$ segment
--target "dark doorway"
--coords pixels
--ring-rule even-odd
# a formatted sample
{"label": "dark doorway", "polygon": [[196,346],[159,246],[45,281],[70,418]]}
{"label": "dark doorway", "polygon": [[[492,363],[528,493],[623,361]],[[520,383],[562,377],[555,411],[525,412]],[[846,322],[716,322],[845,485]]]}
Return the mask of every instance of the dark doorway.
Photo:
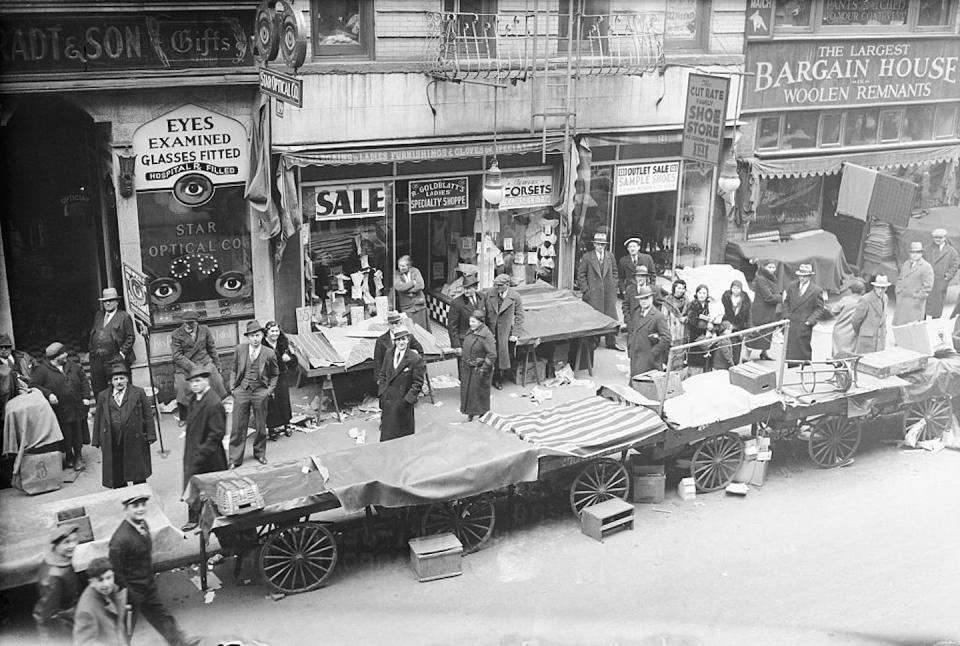
{"label": "dark doorway", "polygon": [[641,239],[641,250],[651,255],[656,263],[659,273],[670,266],[672,259],[672,247],[669,243],[674,231],[677,193],[672,191],[631,195],[617,197],[615,229],[612,244],[615,255],[619,258],[626,253],[624,246],[625,241],[631,238]]}
{"label": "dark doorway", "polygon": [[0,128],[0,196],[0,203],[14,333],[17,347],[39,357],[47,345],[56,339],[75,351],[86,350],[88,332],[96,309],[105,257],[119,258],[113,213],[111,231],[104,235],[101,193],[107,172],[99,157],[106,154],[105,136],[85,112],[55,97],[23,99],[5,127]]}

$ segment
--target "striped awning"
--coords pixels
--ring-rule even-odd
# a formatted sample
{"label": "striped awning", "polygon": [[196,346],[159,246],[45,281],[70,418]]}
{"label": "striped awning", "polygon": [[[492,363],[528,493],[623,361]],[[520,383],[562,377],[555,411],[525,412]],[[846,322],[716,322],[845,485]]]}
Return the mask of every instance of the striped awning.
{"label": "striped awning", "polygon": [[646,408],[612,401],[598,396],[563,404],[552,408],[514,415],[502,415],[490,412],[483,416],[481,421],[502,431],[512,432],[521,438],[545,450],[565,455],[588,458],[619,451],[652,438],[664,430],[667,426],[656,414]]}

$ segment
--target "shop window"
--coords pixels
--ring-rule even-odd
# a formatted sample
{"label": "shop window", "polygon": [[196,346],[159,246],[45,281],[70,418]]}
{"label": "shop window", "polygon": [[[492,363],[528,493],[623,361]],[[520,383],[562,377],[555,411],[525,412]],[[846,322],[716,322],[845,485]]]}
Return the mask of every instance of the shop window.
{"label": "shop window", "polygon": [[757,136],[757,149],[775,149],[779,146],[780,117],[764,117],[759,120]]}
{"label": "shop window", "polygon": [[761,178],[760,193],[755,219],[750,225],[750,234],[754,233],[778,231],[781,235],[795,233],[820,228],[822,180],[821,176],[798,178]]}
{"label": "shop window", "polygon": [[371,57],[373,53],[374,32],[372,0],[311,0],[313,52],[314,57],[337,56]]}
{"label": "shop window", "polygon": [[784,123],[781,147],[785,149],[804,148],[812,148],[816,147],[817,136],[818,116],[816,112],[800,112],[796,113],[787,113],[784,117]]}
{"label": "shop window", "polygon": [[844,129],[844,144],[848,146],[875,144],[877,140],[878,128],[878,110],[867,109],[863,110],[851,110],[846,113]]}
{"label": "shop window", "polygon": [[949,25],[950,11],[950,5],[949,0],[919,0],[918,7],[917,25],[921,27],[936,27]]}
{"label": "shop window", "polygon": [[931,140],[933,136],[934,108],[930,106],[911,106],[906,109],[904,119],[902,141],[916,141]]}
{"label": "shop window", "polygon": [[901,120],[902,113],[899,110],[881,111],[880,134],[880,142],[894,142],[899,140]]}
{"label": "shop window", "polygon": [[774,16],[774,23],[776,27],[797,28],[810,28],[812,19],[813,0],[778,0],[777,3]]}
{"label": "shop window", "polygon": [[613,170],[610,166],[604,167],[591,166],[591,179],[589,196],[584,200],[584,211],[583,216],[575,212],[576,219],[575,224],[579,231],[575,255],[575,267],[579,266],[580,261],[585,253],[592,250],[592,241],[595,233],[602,232],[611,237],[612,230],[613,194]]}
{"label": "shop window", "polygon": [[826,147],[839,145],[841,141],[840,135],[841,131],[842,113],[827,113],[821,115],[820,130],[820,145]]}
{"label": "shop window", "polygon": [[683,180],[679,208],[679,219],[676,223],[676,236],[675,253],[677,266],[698,266],[708,263],[707,254],[712,226],[712,219],[710,211],[711,195],[714,191],[714,165],[701,162],[685,161],[683,165]]}
{"label": "shop window", "polygon": [[957,117],[957,105],[946,105],[944,106],[937,106],[935,116],[933,137],[938,139],[943,138],[951,138],[955,130],[955,125]]}

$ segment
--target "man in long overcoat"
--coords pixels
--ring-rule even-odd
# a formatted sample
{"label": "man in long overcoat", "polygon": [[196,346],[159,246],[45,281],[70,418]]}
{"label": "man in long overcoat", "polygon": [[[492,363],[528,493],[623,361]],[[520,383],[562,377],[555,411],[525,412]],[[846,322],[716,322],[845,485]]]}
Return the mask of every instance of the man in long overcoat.
{"label": "man in long overcoat", "polygon": [[109,488],[124,488],[129,482],[142,483],[153,473],[149,445],[157,439],[152,408],[144,390],[129,383],[129,368],[123,363],[117,363],[110,370],[111,387],[105,389],[97,395],[97,401],[92,441],[93,446],[101,448],[102,460],[102,485]]}
{"label": "man in long overcoat", "polygon": [[[593,241],[594,251],[585,253],[577,268],[577,281],[580,289],[583,293],[583,300],[596,310],[616,320],[617,310],[618,271],[613,256],[607,250],[608,239],[606,233],[595,233]],[[617,349],[616,338],[616,333],[611,333],[606,336],[606,344],[608,348]]]}
{"label": "man in long overcoat", "polygon": [[66,468],[82,469],[82,445],[90,443],[90,435],[87,420],[87,407],[91,397],[89,381],[79,364],[70,359],[64,345],[54,341],[45,350],[45,361],[34,369],[32,385],[40,389],[52,406],[64,437],[62,450]]}
{"label": "man in long overcoat", "polygon": [[831,357],[835,359],[850,357],[856,354],[857,332],[853,325],[853,321],[860,301],[863,296],[865,285],[861,280],[853,280],[849,287],[850,293],[842,298],[829,309],[835,318],[835,322],[832,332],[832,352]]}
{"label": "man in long overcoat", "polygon": [[479,280],[477,274],[468,274],[463,277],[463,293],[452,300],[447,315],[447,324],[451,348],[460,348],[464,337],[470,329],[469,320],[471,313],[477,309],[485,310],[485,295],[478,292],[477,287]]}
{"label": "man in long overcoat", "polygon": [[[391,311],[387,313],[387,321],[389,329],[377,338],[375,343],[373,361],[373,365],[374,379],[378,376],[379,370],[383,362],[384,357],[392,353],[395,347],[394,340],[395,335],[401,330],[408,330],[400,313],[396,311]],[[423,356],[424,352],[422,346],[415,336],[411,333],[408,339],[408,347],[415,350]]]}
{"label": "man in long overcoat", "polygon": [[923,246],[920,241],[910,242],[910,257],[902,266],[895,286],[896,302],[894,310],[893,325],[901,325],[924,320],[926,309],[926,302],[934,284],[934,269],[923,257]]}
{"label": "man in long overcoat", "polygon": [[[197,367],[187,376],[192,399],[186,417],[183,463],[183,486],[185,490],[191,476],[199,474],[222,471],[228,468],[223,442],[226,432],[226,415],[221,398],[212,388],[210,368]],[[199,507],[190,507],[188,511],[188,523],[183,527],[183,531],[191,531],[196,527],[199,516]]]}
{"label": "man in long overcoat", "polygon": [[516,342],[523,331],[524,314],[522,300],[519,294],[510,288],[511,280],[507,274],[500,274],[495,277],[493,291],[488,294],[485,300],[486,310],[486,322],[488,327],[494,335],[496,341],[497,359],[492,380],[493,388],[502,389],[502,373],[511,367],[510,349],[509,344]]}
{"label": "man in long overcoat", "polygon": [[791,282],[785,293],[783,314],[790,322],[785,359],[799,361],[810,361],[812,357],[812,327],[826,316],[825,297],[823,289],[811,280],[814,272],[811,264],[802,263],[795,273],[799,280]]}
{"label": "man in long overcoat", "polygon": [[856,354],[864,354],[884,350],[886,338],[887,312],[887,302],[886,291],[891,285],[886,275],[878,275],[872,283],[873,289],[861,298],[850,322],[856,333]]}
{"label": "man in long overcoat", "polygon": [[425,375],[425,363],[417,351],[408,348],[409,331],[402,329],[394,337],[395,346],[393,352],[384,357],[378,376],[378,390],[381,412],[381,432],[380,441],[382,442],[413,434],[415,430],[414,408],[422,389]]}
{"label": "man in long overcoat", "polygon": [[116,288],[109,287],[103,290],[100,300],[102,307],[97,313],[91,329],[89,344],[91,380],[94,394],[98,394],[109,385],[109,369],[114,363],[122,362],[129,368],[135,360],[133,348],[135,338],[134,325],[129,313],[119,309],[119,295]]}
{"label": "man in long overcoat", "polygon": [[949,283],[957,274],[960,269],[960,254],[957,250],[947,239],[947,229],[939,228],[932,231],[933,244],[926,250],[926,255],[934,271],[934,283],[926,304],[926,315],[937,319],[942,315],[944,302]]}
{"label": "man in long overcoat", "polygon": [[667,320],[664,314],[653,306],[653,290],[649,285],[639,287],[636,298],[639,305],[633,312],[632,317],[628,324],[628,350],[630,362],[630,379],[643,372],[662,369],[671,344],[671,337]]}
{"label": "man in long overcoat", "polygon": [[193,398],[186,377],[196,368],[205,368],[210,374],[209,381],[216,394],[223,398],[226,392],[221,375],[221,365],[214,338],[208,327],[199,323],[197,312],[189,311],[181,315],[182,325],[171,334],[170,343],[172,358],[174,365],[174,380],[180,425],[184,425],[186,421],[187,409]]}

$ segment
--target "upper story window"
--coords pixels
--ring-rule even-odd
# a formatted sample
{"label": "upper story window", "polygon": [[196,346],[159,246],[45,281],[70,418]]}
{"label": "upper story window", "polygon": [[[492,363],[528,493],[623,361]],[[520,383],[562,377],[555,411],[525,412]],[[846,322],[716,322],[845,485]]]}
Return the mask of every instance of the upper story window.
{"label": "upper story window", "polygon": [[708,0],[665,0],[664,48],[670,50],[695,49],[699,50],[706,49],[708,44],[710,4]]}
{"label": "upper story window", "polygon": [[313,53],[314,57],[336,56],[371,57],[373,53],[373,44],[374,40],[372,0],[311,0]]}
{"label": "upper story window", "polygon": [[780,31],[838,33],[852,28],[857,31],[876,32],[911,30],[949,30],[954,9],[950,0],[777,0],[774,16],[775,27]]}
{"label": "upper story window", "polygon": [[619,32],[616,22],[619,17],[632,12],[648,14],[653,18],[654,30],[663,34],[663,48],[669,50],[702,50],[707,48],[709,33],[710,0],[620,0],[616,3],[609,0],[559,0],[559,35],[565,38],[567,31],[567,18],[572,4],[575,11],[579,5],[582,9],[579,38],[583,41],[596,41],[601,48],[607,36]]}

